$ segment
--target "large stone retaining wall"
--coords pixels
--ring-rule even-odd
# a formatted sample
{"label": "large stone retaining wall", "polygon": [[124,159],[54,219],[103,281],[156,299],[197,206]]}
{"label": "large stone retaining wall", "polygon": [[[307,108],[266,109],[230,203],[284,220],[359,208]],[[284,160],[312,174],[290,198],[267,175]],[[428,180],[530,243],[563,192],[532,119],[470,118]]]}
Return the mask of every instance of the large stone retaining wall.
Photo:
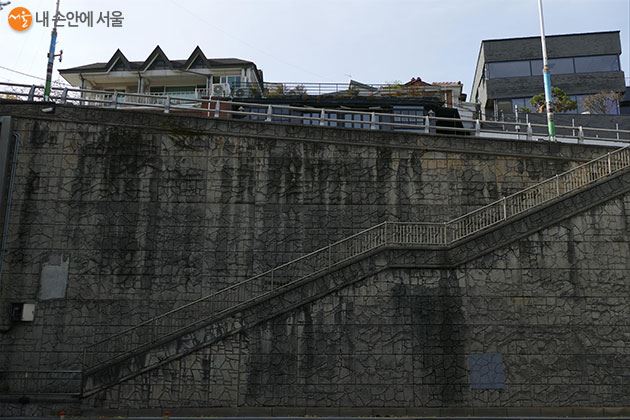
{"label": "large stone retaining wall", "polygon": [[[36,302],[34,323],[0,323],[9,329],[0,336],[0,370],[50,370],[79,368],[81,347],[90,342],[383,221],[445,221],[605,153],[606,149],[589,146],[508,141],[240,122],[147,113],[56,106],[53,114],[41,113],[41,105],[0,104],[0,115],[12,115],[12,125],[21,142],[0,293],[3,317],[10,302]],[[470,312],[477,308],[466,290],[444,297],[440,284],[454,278],[491,290],[503,286],[506,296],[486,300],[475,320],[506,319],[527,301],[544,308],[567,303],[553,293],[533,300],[521,290],[527,275],[502,270],[522,257],[506,253],[480,261],[461,271],[443,272],[394,270],[256,329],[231,338],[209,353],[236,346],[236,350],[199,368],[204,382],[218,374],[226,388],[221,397],[194,397],[195,404],[292,405],[361,404],[372,379],[373,405],[482,404],[463,390],[467,354],[477,349],[468,340],[476,327]],[[533,260],[543,265],[535,270],[538,283],[557,279],[552,261]],[[546,253],[546,247],[560,247],[565,235],[547,242],[525,241],[525,251]],[[365,312],[384,323],[369,334],[353,319]],[[513,366],[507,350],[484,339],[485,353],[502,354],[504,366]],[[103,404],[124,407],[136,404],[134,394]],[[424,340],[435,341],[441,356],[422,350]],[[280,387],[275,395],[263,383],[303,386],[299,389]],[[415,388],[425,375],[435,382],[422,392]],[[505,348],[517,346],[519,335],[507,335]],[[452,381],[454,389],[439,391],[440,398],[427,396]],[[455,337],[440,329],[442,324],[454,325]],[[481,356],[481,362],[495,363],[498,356]],[[307,402],[308,388],[320,396]],[[346,338],[338,328],[355,328]],[[351,357],[351,345],[365,349]],[[443,368],[427,369],[433,359]],[[290,361],[278,371],[277,365],[282,358]],[[279,397],[295,390],[291,401]],[[524,312],[529,323],[538,317]],[[602,306],[609,296],[601,290]],[[419,334],[409,322],[421,325]],[[565,396],[555,402],[574,401]],[[519,298],[511,308],[506,302]]]}

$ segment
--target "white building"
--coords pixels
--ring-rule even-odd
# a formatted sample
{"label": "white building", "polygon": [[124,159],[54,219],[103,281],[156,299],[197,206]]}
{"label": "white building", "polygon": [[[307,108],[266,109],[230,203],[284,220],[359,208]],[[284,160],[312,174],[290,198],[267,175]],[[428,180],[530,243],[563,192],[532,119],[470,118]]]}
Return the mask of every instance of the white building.
{"label": "white building", "polygon": [[259,95],[263,87],[263,75],[254,62],[233,58],[221,58],[215,59],[207,58],[199,47],[196,47],[187,60],[170,60],[158,45],[144,61],[129,61],[121,51],[117,50],[108,62],[95,63],[77,67],[59,70],[62,77],[73,86],[85,89],[124,93],[136,93],[174,96],[186,98],[231,97],[249,97]]}

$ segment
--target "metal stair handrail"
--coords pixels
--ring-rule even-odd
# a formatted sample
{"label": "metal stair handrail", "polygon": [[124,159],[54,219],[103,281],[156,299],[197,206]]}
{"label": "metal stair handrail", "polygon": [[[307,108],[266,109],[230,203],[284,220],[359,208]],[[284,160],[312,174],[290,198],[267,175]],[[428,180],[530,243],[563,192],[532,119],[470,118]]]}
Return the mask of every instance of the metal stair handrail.
{"label": "metal stair handrail", "polygon": [[217,314],[241,307],[244,303],[256,300],[279,291],[288,284],[320,273],[386,246],[429,246],[444,247],[466,238],[523,213],[572,192],[630,166],[630,146],[626,146],[564,172],[450,221],[439,223],[384,222],[257,275],[232,285],[100,340],[84,348],[83,357],[83,369],[90,369],[121,357],[197,324],[199,319],[206,320]]}

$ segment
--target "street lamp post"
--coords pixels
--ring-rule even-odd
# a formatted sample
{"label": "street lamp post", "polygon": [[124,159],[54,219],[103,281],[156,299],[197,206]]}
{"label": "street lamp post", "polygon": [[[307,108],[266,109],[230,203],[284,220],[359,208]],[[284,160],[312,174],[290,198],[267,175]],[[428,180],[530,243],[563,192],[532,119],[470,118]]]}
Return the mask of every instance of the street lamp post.
{"label": "street lamp post", "polygon": [[[56,18],[59,13],[60,0],[57,0],[56,7],[56,11],[53,17],[53,27],[51,35],[51,40],[48,55],[48,60],[46,78],[44,93],[44,100],[49,100],[51,92],[52,75],[53,73],[54,60],[57,55],[55,53],[57,34],[57,24],[58,20]],[[59,56],[61,62],[61,53],[57,56]]]}
{"label": "street lamp post", "polygon": [[542,0],[538,0],[539,18],[540,24],[541,38],[543,61],[543,72],[544,84],[545,102],[546,106],[549,138],[552,141],[556,141],[556,130],[552,106],[552,99],[551,76],[550,70],[548,64],[548,60],[545,36]]}

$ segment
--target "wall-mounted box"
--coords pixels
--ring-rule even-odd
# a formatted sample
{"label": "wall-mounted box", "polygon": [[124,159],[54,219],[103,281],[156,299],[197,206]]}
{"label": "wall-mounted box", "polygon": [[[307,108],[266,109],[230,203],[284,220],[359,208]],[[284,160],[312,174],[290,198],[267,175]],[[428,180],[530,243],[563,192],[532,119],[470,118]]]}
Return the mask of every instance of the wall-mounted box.
{"label": "wall-mounted box", "polygon": [[34,322],[35,303],[12,303],[10,310],[11,311],[10,316],[11,321],[16,322]]}

